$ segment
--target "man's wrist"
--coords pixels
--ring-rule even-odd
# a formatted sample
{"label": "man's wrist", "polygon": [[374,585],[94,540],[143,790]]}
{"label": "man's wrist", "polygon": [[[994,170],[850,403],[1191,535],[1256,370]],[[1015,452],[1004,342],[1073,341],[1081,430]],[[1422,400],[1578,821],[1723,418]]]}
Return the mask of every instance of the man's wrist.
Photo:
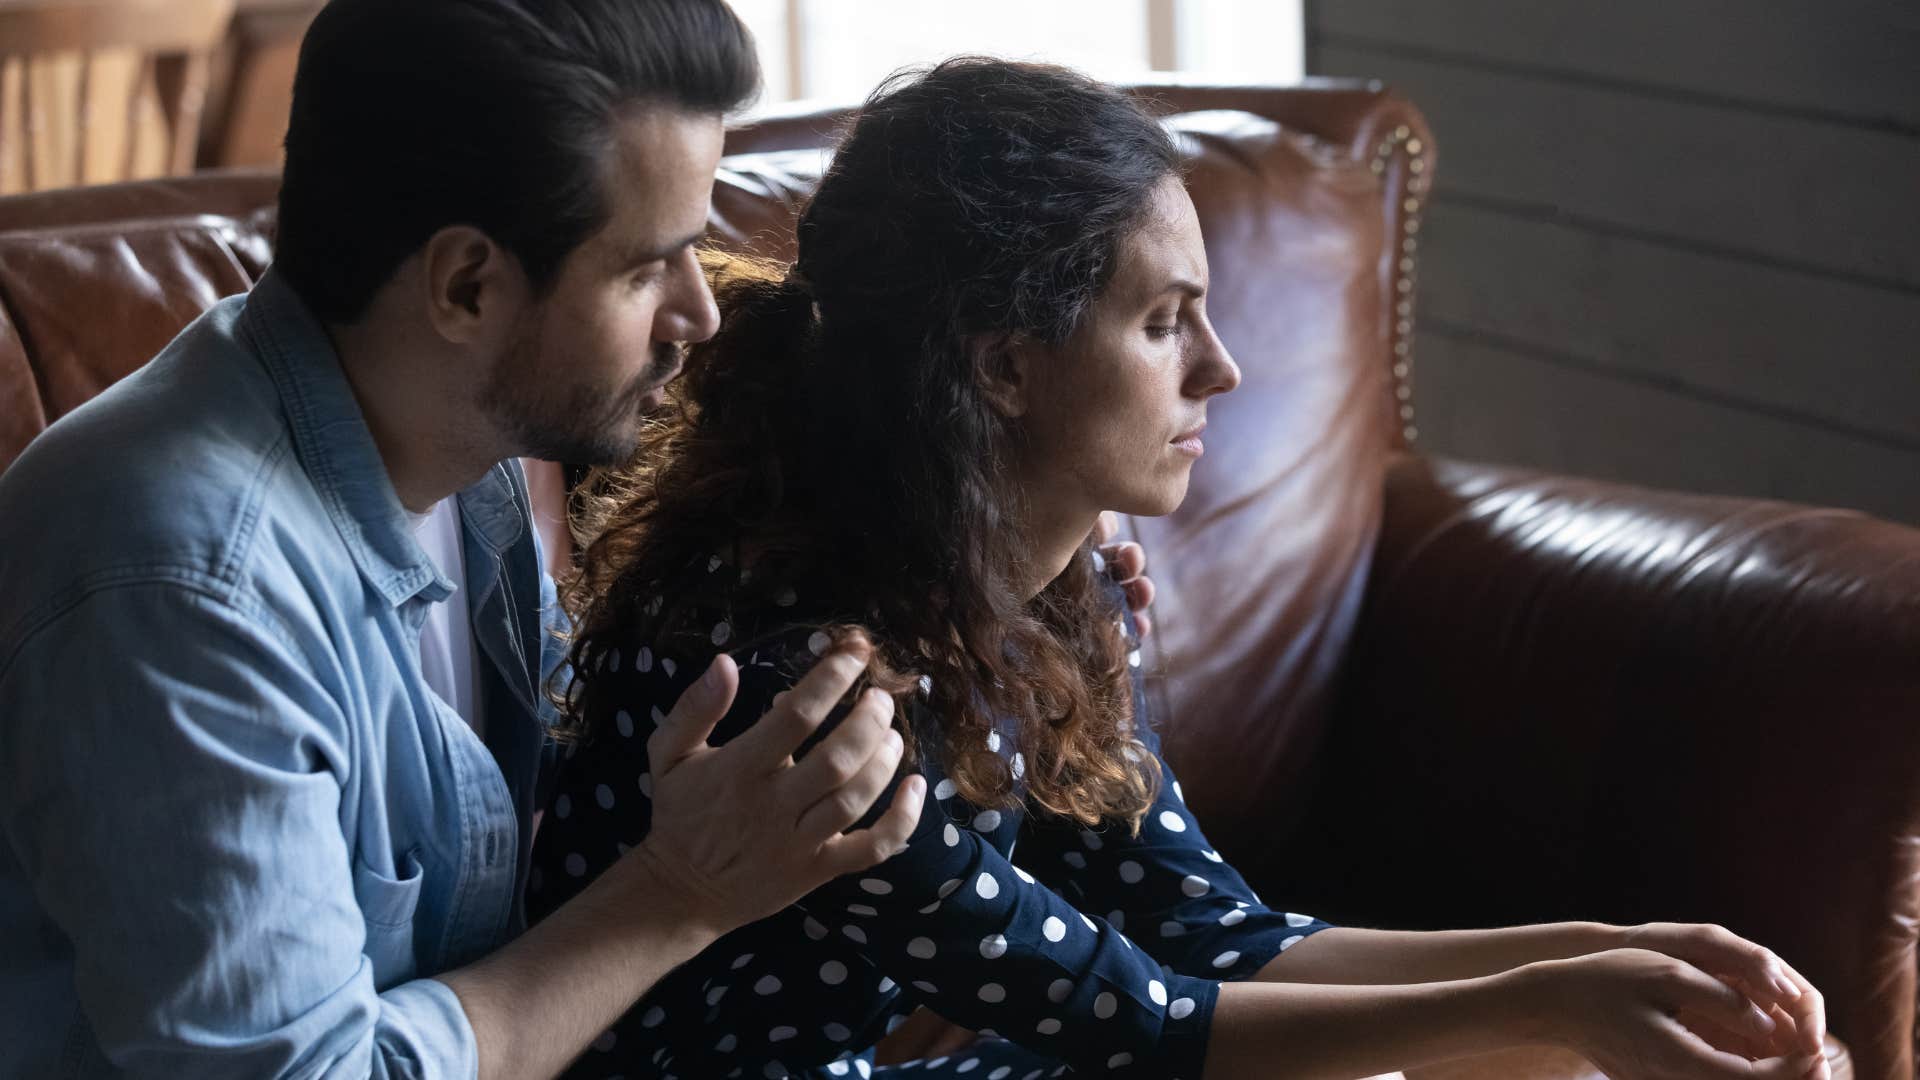
{"label": "man's wrist", "polygon": [[[690,958],[739,925],[725,914],[716,899],[701,892],[652,846],[644,841],[623,855],[596,884],[606,887],[608,901],[631,918],[621,921],[639,931],[642,923],[651,923],[654,929],[647,935],[659,944],[675,944]],[[657,941],[664,934],[666,942]]]}

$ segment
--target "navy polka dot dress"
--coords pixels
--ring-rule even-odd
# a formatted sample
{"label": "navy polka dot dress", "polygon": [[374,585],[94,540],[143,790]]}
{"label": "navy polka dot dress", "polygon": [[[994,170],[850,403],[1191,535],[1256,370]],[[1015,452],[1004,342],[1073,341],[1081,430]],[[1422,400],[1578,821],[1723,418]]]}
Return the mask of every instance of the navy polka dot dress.
{"label": "navy polka dot dress", "polygon": [[[664,980],[589,1048],[568,1075],[579,1077],[724,1077],[965,1076],[973,1080],[1023,1080],[1070,1075],[1199,1079],[1219,982],[1250,977],[1275,956],[1328,924],[1307,916],[1268,909],[1207,844],[1147,724],[1139,724],[1139,753],[1163,769],[1161,793],[1134,837],[1123,823],[1092,830],[1038,813],[974,808],[958,797],[934,760],[919,763],[932,791],[907,850],[870,871],[831,882],[789,909],[733,932]],[[729,651],[741,665],[741,689],[714,740],[741,733],[828,648],[826,636],[799,619],[794,589],[778,583],[749,587],[732,566],[715,557],[673,602],[690,629],[659,648],[637,645],[605,657],[622,706],[593,742],[568,753],[539,833],[529,888],[529,911],[536,919],[561,904],[647,834],[651,815],[646,737],[717,651]],[[873,1045],[921,1004],[984,1037],[963,1054],[875,1069]],[[1017,784],[1026,762],[1010,728],[989,736],[989,748],[1008,759]],[[908,710],[907,723],[934,724],[923,708]],[[1135,716],[1147,716],[1136,670]]]}

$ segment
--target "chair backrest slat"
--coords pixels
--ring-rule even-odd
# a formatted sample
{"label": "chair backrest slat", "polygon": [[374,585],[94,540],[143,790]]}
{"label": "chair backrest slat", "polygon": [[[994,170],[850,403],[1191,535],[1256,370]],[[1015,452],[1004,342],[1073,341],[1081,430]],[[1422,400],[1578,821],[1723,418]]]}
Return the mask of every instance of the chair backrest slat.
{"label": "chair backrest slat", "polygon": [[212,52],[220,46],[233,14],[234,0],[6,0],[0,3],[0,194],[186,173],[193,168]]}

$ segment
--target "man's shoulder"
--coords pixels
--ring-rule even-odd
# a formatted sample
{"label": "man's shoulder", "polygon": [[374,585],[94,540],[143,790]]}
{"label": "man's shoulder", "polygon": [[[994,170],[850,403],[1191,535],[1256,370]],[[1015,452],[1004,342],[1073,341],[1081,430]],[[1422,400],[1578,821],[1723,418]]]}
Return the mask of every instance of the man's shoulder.
{"label": "man's shoulder", "polygon": [[11,637],[41,610],[65,597],[116,583],[174,580],[202,589],[239,594],[273,536],[299,536],[307,525],[326,526],[310,483],[300,468],[273,381],[238,333],[241,298],[231,298],[201,316],[149,364],[61,419],[38,437],[0,479],[0,639]]}

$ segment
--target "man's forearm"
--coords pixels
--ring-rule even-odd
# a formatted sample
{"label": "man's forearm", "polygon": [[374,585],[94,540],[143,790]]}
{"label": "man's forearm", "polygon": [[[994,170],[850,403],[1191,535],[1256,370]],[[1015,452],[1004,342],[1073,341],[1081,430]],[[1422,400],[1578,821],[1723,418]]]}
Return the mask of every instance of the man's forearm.
{"label": "man's forearm", "polygon": [[655,887],[645,847],[630,852],[585,890],[511,944],[476,962],[440,977],[458,996],[476,1036],[480,1080],[516,1080],[554,1077],[664,976],[714,942],[728,927],[706,926],[700,912],[675,910],[661,901],[668,893]]}
{"label": "man's forearm", "polygon": [[1540,961],[1571,958],[1619,946],[1619,928],[1597,923],[1571,922],[1501,929],[1419,932],[1336,927],[1313,935],[1267,964],[1255,978],[1264,982],[1364,985],[1410,984],[1479,978]]}

